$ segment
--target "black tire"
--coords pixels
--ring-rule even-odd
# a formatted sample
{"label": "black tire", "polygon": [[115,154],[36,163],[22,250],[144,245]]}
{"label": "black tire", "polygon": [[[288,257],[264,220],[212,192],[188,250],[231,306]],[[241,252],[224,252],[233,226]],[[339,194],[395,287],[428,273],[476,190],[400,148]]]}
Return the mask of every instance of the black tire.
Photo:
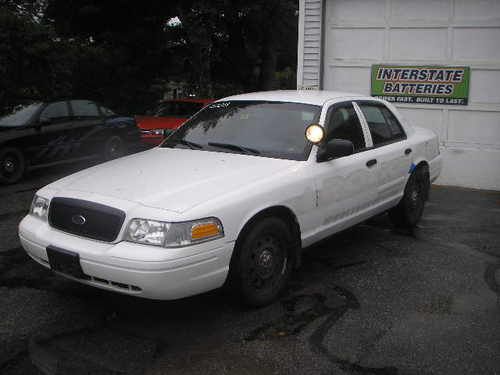
{"label": "black tire", "polygon": [[26,167],[26,162],[23,153],[19,149],[12,147],[8,147],[0,150],[0,183],[7,184],[12,184],[17,182],[21,180],[25,173]]}
{"label": "black tire", "polygon": [[114,135],[109,138],[106,142],[104,148],[104,160],[112,160],[121,157],[125,155],[125,144],[120,136]]}
{"label": "black tire", "polygon": [[295,260],[293,236],[287,224],[281,219],[274,217],[265,217],[252,225],[246,232],[241,240],[239,239],[232,257],[230,267],[229,282],[230,288],[238,294],[244,304],[255,307],[267,305],[275,300],[285,289],[291,277]]}
{"label": "black tire", "polygon": [[425,201],[428,199],[430,186],[428,171],[426,167],[420,167],[413,171],[406,185],[403,197],[397,205],[388,212],[392,223],[397,227],[402,228],[414,228],[422,217],[425,204]]}

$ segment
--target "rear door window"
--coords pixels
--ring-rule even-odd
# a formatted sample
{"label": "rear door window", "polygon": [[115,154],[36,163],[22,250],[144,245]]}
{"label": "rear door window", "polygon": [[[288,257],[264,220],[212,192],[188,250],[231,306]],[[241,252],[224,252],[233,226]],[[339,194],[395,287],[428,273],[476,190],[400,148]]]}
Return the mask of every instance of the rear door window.
{"label": "rear door window", "polygon": [[398,121],[389,109],[382,104],[378,103],[359,103],[359,106],[367,122],[371,135],[374,146],[379,146],[397,141],[405,138],[406,137],[402,128]]}
{"label": "rear door window", "polygon": [[45,108],[40,115],[40,119],[56,120],[58,119],[67,118],[69,115],[69,111],[68,106],[66,101],[60,101],[62,102],[57,102],[48,104]]}
{"label": "rear door window", "polygon": [[97,105],[94,102],[86,100],[72,100],[71,103],[74,117],[98,117],[100,116]]}
{"label": "rear door window", "polygon": [[381,107],[382,112],[391,130],[394,139],[401,139],[406,137],[401,125],[394,115],[389,109],[385,107]]}

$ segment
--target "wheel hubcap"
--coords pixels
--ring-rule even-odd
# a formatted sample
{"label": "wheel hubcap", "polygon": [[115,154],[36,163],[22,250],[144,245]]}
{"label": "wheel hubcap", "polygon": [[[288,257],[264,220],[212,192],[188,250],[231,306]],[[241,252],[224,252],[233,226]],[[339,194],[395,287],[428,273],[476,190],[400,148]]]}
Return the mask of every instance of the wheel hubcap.
{"label": "wheel hubcap", "polygon": [[113,139],[109,144],[108,148],[108,152],[109,156],[113,157],[118,156],[121,154],[121,144],[120,140],[116,139]]}
{"label": "wheel hubcap", "polygon": [[425,187],[421,180],[417,179],[407,198],[407,203],[410,214],[416,217],[420,216],[422,212],[424,203],[423,194]]}
{"label": "wheel hubcap", "polygon": [[273,259],[273,255],[271,251],[267,249],[264,249],[260,254],[257,260],[257,262],[259,266],[267,269],[268,268],[272,266]]}
{"label": "wheel hubcap", "polygon": [[257,289],[272,287],[279,280],[286,269],[287,259],[279,243],[273,237],[269,236],[261,239],[255,245],[255,247],[250,256],[250,264],[247,276],[252,286]]}
{"label": "wheel hubcap", "polygon": [[4,161],[4,170],[9,173],[12,173],[15,169],[15,164],[11,159],[10,161],[9,159]]}
{"label": "wheel hubcap", "polygon": [[16,173],[16,172],[18,168],[18,163],[15,157],[11,155],[7,155],[1,162],[1,166],[0,173],[5,177],[9,177]]}
{"label": "wheel hubcap", "polygon": [[116,141],[114,142],[110,145],[110,152],[111,154],[115,154],[117,152],[118,148],[117,142]]}
{"label": "wheel hubcap", "polygon": [[411,194],[410,198],[413,204],[416,205],[419,197],[419,192],[417,190],[413,190]]}

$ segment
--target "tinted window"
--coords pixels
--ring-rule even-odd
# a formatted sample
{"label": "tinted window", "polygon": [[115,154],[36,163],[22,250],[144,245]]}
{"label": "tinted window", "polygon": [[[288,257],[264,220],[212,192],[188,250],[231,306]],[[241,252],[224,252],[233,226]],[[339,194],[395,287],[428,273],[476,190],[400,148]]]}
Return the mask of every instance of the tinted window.
{"label": "tinted window", "polygon": [[[184,147],[201,148],[210,151],[241,153],[248,153],[256,155],[297,160],[307,160],[312,145],[305,138],[306,126],[318,120],[321,107],[313,105],[294,103],[252,101],[235,101],[233,102],[220,102],[211,104],[187,122],[167,139],[162,147]],[[189,143],[194,143],[198,146],[189,145]],[[225,143],[225,147],[220,145]]]}
{"label": "tinted window", "polygon": [[392,133],[393,137],[398,138],[404,138],[405,136],[404,132],[399,122],[393,114],[388,108],[384,107],[382,107],[382,111],[386,120],[388,123]]}
{"label": "tinted window", "polygon": [[344,139],[352,142],[356,151],[365,148],[365,142],[360,122],[352,104],[345,104],[347,105],[335,106],[329,110],[327,121],[327,140],[334,139]]}
{"label": "tinted window", "polygon": [[36,103],[25,106],[21,106],[17,107],[5,116],[0,117],[0,126],[21,126],[27,124],[34,115],[40,108],[42,104],[40,103]]}
{"label": "tinted window", "polygon": [[73,100],[75,101],[71,101],[71,103],[73,111],[73,115],[79,117],[98,117],[99,115],[98,109],[96,104],[94,102],[86,100]]}
{"label": "tinted window", "polygon": [[[401,129],[398,124],[392,122],[392,127],[399,127],[398,131],[391,131],[391,119],[386,115],[391,113],[385,107],[378,104],[360,104],[360,107],[366,119],[372,138],[374,146],[394,141],[400,139],[404,136]],[[397,121],[394,117],[392,121]]]}
{"label": "tinted window", "polygon": [[64,102],[57,102],[49,104],[42,112],[40,116],[41,119],[45,118],[46,119],[54,119],[68,117],[69,113],[67,103],[63,101]]}

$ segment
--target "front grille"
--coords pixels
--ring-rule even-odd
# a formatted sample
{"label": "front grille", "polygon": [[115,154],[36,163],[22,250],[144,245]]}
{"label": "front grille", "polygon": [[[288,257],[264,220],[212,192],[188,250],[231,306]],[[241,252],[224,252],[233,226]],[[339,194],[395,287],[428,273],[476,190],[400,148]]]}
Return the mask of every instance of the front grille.
{"label": "front grille", "polygon": [[51,226],[65,232],[102,241],[110,242],[115,240],[119,233],[125,218],[125,213],[118,209],[92,202],[77,199],[56,197],[51,200],[48,218]]}

